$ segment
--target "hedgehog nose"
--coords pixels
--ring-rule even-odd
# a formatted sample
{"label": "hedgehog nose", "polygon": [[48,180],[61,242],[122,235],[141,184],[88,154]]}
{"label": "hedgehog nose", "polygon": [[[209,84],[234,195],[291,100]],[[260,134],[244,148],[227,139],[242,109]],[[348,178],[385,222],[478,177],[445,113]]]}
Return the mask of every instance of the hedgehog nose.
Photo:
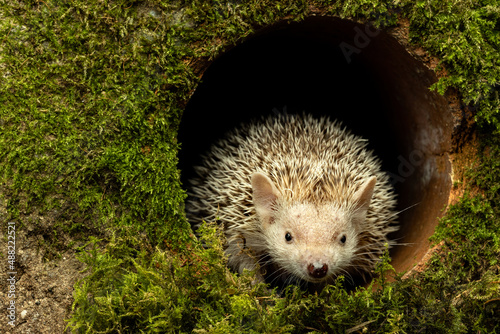
{"label": "hedgehog nose", "polygon": [[328,268],[327,264],[323,264],[321,267],[317,266],[313,265],[315,264],[310,263],[307,268],[310,276],[316,278],[321,278],[325,277],[328,270]]}

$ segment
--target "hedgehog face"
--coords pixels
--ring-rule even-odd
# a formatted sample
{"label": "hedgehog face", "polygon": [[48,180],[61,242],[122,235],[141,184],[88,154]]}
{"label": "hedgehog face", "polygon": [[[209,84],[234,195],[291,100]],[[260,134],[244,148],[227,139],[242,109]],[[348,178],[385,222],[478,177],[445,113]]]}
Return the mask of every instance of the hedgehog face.
{"label": "hedgehog face", "polygon": [[355,255],[358,250],[358,236],[366,217],[376,180],[374,177],[367,180],[353,197],[350,203],[328,203],[318,204],[298,202],[291,202],[281,197],[271,180],[261,173],[254,173],[252,177],[253,197],[255,207],[267,245],[268,253],[275,264],[279,266],[281,271],[304,280],[315,283],[324,281],[343,273],[347,273],[346,269],[350,266]]}
{"label": "hedgehog face", "polygon": [[268,250],[274,261],[282,270],[300,279],[312,282],[320,282],[343,273],[350,264],[358,247],[358,232],[353,223],[349,214],[338,208],[329,204],[321,205],[316,205],[309,203],[298,203],[290,205],[285,203],[280,203],[277,207],[274,221],[270,224],[264,225],[263,231],[268,241]]}

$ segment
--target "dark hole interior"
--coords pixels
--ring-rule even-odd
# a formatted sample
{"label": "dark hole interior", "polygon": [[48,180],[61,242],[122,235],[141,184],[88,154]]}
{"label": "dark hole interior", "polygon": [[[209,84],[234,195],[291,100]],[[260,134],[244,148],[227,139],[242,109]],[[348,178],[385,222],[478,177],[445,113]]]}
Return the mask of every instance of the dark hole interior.
{"label": "dark hole interior", "polygon": [[428,248],[428,238],[432,233],[443,208],[446,204],[451,183],[448,155],[451,137],[451,121],[446,100],[428,89],[436,80],[434,73],[412,57],[393,37],[372,27],[337,18],[311,17],[300,23],[284,23],[265,28],[228,50],[208,66],[197,89],[186,107],[179,132],[181,146],[179,167],[182,172],[182,181],[185,187],[193,174],[192,167],[199,164],[201,154],[228,131],[242,123],[261,116],[276,113],[308,113],[318,116],[326,115],[339,120],[354,133],[369,140],[369,146],[383,162],[383,169],[390,174],[399,197],[399,210],[410,208],[400,214],[400,231],[391,236],[404,245],[392,248],[393,264],[397,271],[407,270],[420,260]]}

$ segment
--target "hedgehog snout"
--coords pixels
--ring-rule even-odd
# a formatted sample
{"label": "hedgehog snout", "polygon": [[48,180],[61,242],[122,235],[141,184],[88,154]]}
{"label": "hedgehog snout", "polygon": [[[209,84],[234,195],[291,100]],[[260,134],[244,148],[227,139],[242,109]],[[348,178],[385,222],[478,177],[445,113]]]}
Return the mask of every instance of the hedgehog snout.
{"label": "hedgehog snout", "polygon": [[325,263],[321,264],[317,263],[309,263],[307,267],[308,273],[312,278],[321,278],[325,277],[328,271],[328,265]]}

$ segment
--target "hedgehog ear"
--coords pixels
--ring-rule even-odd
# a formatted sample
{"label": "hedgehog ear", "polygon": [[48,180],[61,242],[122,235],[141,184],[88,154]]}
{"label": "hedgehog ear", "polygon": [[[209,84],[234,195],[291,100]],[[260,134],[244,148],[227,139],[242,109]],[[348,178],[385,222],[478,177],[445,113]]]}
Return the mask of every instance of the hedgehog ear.
{"label": "hedgehog ear", "polygon": [[366,180],[360,188],[355,194],[353,198],[356,203],[354,208],[357,218],[360,223],[364,222],[373,194],[377,178],[374,176]]}
{"label": "hedgehog ear", "polygon": [[260,172],[252,173],[251,180],[252,187],[253,193],[253,201],[257,214],[261,220],[264,224],[272,222],[272,218],[275,204],[279,196],[279,192],[272,182],[267,176]]}

